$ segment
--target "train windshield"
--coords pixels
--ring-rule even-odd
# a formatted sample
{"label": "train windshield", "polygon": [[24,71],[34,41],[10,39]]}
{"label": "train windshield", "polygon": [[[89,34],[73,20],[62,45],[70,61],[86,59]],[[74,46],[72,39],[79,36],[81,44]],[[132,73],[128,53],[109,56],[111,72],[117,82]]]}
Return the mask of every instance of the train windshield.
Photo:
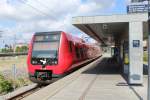
{"label": "train windshield", "polygon": [[58,57],[58,50],[59,46],[60,34],[50,34],[46,35],[39,35],[35,36],[34,43],[33,43],[32,58],[48,58],[57,59]]}

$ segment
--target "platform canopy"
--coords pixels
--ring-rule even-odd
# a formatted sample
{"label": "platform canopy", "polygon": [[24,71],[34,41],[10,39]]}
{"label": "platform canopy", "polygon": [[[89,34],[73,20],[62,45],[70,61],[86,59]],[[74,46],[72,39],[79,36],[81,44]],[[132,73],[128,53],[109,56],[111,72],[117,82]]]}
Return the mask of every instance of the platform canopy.
{"label": "platform canopy", "polygon": [[[90,36],[99,42],[106,44],[110,44],[108,43],[112,42],[112,38],[114,39],[118,38],[123,35],[125,36],[123,37],[128,37],[129,22],[134,22],[139,21],[143,22],[143,28],[144,38],[148,37],[147,36],[146,33],[148,33],[147,23],[148,17],[149,16],[145,13],[141,14],[141,13],[139,14],[132,14],[116,15],[99,16],[85,16],[73,17],[72,20],[72,24],[76,27]],[[126,36],[125,34],[126,32]]]}

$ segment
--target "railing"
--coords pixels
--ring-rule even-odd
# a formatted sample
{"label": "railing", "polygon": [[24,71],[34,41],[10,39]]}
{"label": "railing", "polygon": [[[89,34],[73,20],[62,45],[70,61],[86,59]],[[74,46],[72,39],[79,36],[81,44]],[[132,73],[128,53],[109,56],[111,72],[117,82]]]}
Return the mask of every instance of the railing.
{"label": "railing", "polygon": [[27,55],[29,53],[25,52],[20,52],[22,53],[0,53],[0,57],[13,56],[14,56]]}

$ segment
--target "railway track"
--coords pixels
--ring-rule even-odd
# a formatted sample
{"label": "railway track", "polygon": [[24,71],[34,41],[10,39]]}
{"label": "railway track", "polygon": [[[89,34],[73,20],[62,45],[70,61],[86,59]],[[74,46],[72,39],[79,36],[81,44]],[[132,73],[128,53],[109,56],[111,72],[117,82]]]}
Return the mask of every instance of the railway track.
{"label": "railway track", "polygon": [[40,86],[42,87],[38,86],[34,88],[19,94],[13,97],[6,99],[9,100],[20,100],[32,94],[33,93],[34,93],[39,90],[43,88],[44,87]]}
{"label": "railway track", "polygon": [[[58,93],[60,91],[71,83],[75,80],[84,72],[90,69],[91,67],[91,65],[95,64],[94,65],[102,59],[97,59],[100,57],[96,58],[87,62],[90,62],[85,64],[87,65],[82,64],[82,66],[86,66],[85,67],[81,67],[68,75],[65,77],[59,80],[53,84],[50,85],[45,88],[42,89],[31,95],[30,95],[23,99],[24,100],[34,100],[35,97],[39,99],[37,100],[47,100]],[[90,88],[86,88],[86,90],[85,90],[83,95],[79,97],[81,98],[78,100],[83,100],[88,92],[88,91],[94,83],[98,76],[97,74],[95,77],[93,77],[93,80],[91,80],[88,86]],[[97,72],[95,73],[98,73],[99,69],[94,70]],[[91,62],[93,63],[90,63]]]}
{"label": "railway track", "polygon": [[[34,93],[47,86],[48,85],[36,85],[34,86],[33,86],[29,89],[24,90],[20,92],[18,90],[18,93],[11,93],[6,95],[2,97],[3,100],[20,100]],[[51,83],[49,84],[51,84],[57,81],[59,79],[53,79]],[[15,91],[14,90],[14,92],[15,92]],[[1,98],[0,99],[1,100]]]}
{"label": "railway track", "polygon": [[[10,96],[6,96],[5,95],[4,100],[19,100],[23,99],[28,96],[38,91],[47,86],[48,85],[42,86],[44,85],[38,85],[34,87],[32,87],[32,88],[22,92],[19,92],[18,94],[8,97]],[[86,65],[95,60],[94,58],[93,60],[91,60],[85,63],[85,62],[82,64],[80,64],[80,67],[74,70],[69,73],[70,74],[76,71],[82,67]],[[54,78],[56,79],[52,79],[52,82],[50,84],[54,83],[55,82],[60,79],[62,78]],[[78,66],[79,66],[79,65],[78,64]]]}
{"label": "railway track", "polygon": [[29,53],[25,52],[21,52],[23,53],[0,53],[0,57],[7,57],[16,56],[27,55]]}

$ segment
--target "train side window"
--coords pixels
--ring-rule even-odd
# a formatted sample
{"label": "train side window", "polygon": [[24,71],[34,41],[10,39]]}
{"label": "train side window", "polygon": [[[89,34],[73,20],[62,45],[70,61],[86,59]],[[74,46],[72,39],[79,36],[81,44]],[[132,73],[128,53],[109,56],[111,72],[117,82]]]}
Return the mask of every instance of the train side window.
{"label": "train side window", "polygon": [[81,48],[78,48],[79,59],[80,57],[81,59]]}
{"label": "train side window", "polygon": [[75,47],[76,55],[77,59],[78,58],[80,57],[79,52],[79,51],[78,47]]}
{"label": "train side window", "polygon": [[80,54],[82,58],[83,56],[83,52],[81,47],[80,49]]}
{"label": "train side window", "polygon": [[69,41],[69,47],[71,53],[72,51],[72,43],[73,42]]}
{"label": "train side window", "polygon": [[85,55],[85,50],[84,46],[82,50],[83,54],[83,58]]}
{"label": "train side window", "polygon": [[78,48],[79,58],[81,58],[81,50],[82,49]]}
{"label": "train side window", "polygon": [[83,58],[84,56],[84,51],[82,47],[81,49],[81,54]]}

